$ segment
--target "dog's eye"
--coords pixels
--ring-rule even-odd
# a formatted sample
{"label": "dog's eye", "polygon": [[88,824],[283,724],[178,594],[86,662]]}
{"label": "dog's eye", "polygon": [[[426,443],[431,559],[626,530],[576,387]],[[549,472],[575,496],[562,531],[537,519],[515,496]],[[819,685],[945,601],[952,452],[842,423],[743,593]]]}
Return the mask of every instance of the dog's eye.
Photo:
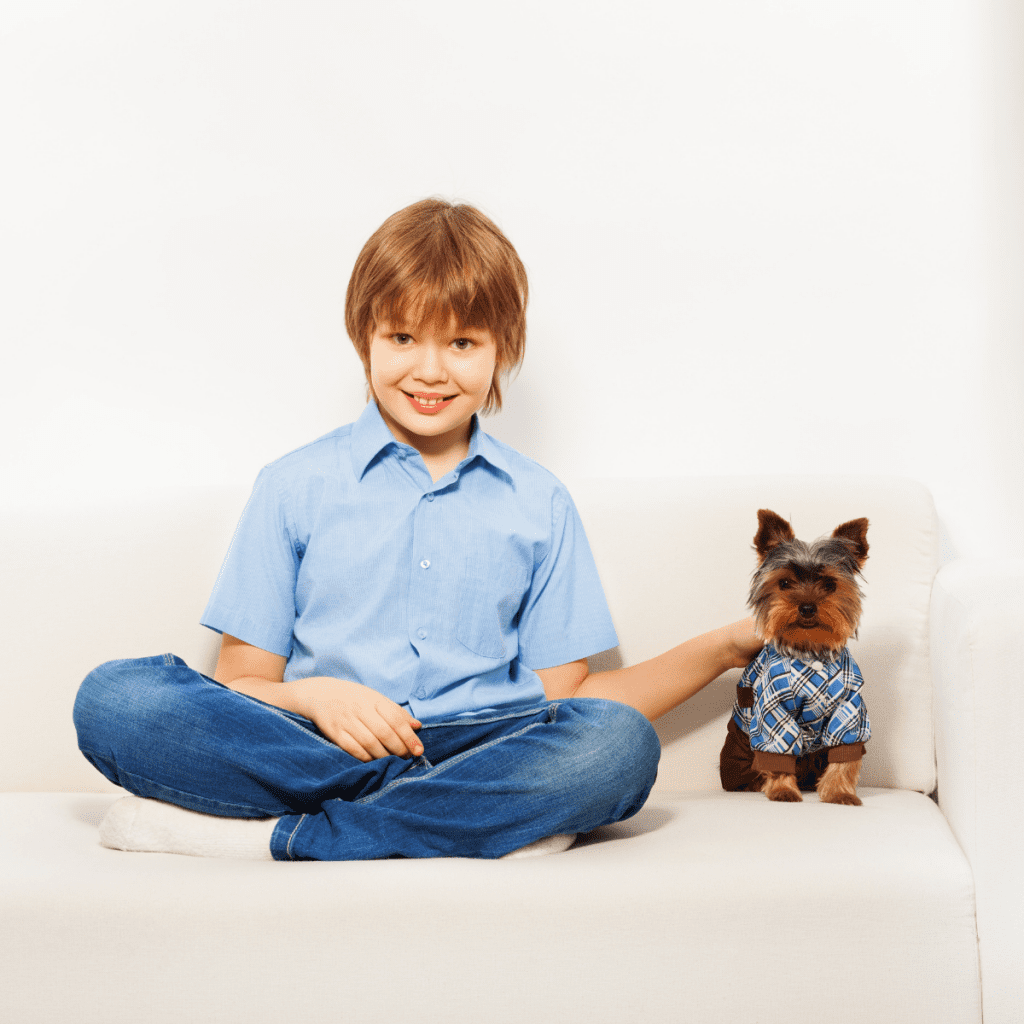
{"label": "dog's eye", "polygon": [[784,579],[779,582],[779,590],[787,590],[792,586],[791,581],[787,579]]}
{"label": "dog's eye", "polygon": [[837,584],[835,580],[830,578],[823,579],[823,587],[826,592],[831,594],[835,592],[837,588]]}

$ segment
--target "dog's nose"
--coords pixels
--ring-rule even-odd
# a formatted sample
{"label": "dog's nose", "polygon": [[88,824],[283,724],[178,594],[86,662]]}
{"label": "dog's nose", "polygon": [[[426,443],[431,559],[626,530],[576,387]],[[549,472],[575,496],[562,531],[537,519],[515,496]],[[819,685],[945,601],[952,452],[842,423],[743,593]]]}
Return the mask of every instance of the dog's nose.
{"label": "dog's nose", "polygon": [[811,603],[800,604],[799,608],[800,614],[805,617],[811,617],[816,611],[816,604]]}

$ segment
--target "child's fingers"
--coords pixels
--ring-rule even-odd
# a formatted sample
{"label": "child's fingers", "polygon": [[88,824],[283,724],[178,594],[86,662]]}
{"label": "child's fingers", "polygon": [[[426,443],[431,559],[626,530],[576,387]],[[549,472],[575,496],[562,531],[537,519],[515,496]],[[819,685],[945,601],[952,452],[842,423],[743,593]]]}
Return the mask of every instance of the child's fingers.
{"label": "child's fingers", "polygon": [[[382,717],[370,722],[358,721],[350,723],[347,729],[342,730],[335,742],[346,751],[364,762],[393,755],[406,758],[412,755],[412,749]],[[417,743],[420,753],[423,747]]]}
{"label": "child's fingers", "polygon": [[391,753],[402,757],[419,756],[423,751],[423,746],[416,734],[415,729],[420,727],[420,723],[414,719],[403,709],[394,703],[384,705],[378,704],[376,710],[379,717],[380,728],[375,731],[377,737]]}
{"label": "child's fingers", "polygon": [[328,737],[349,754],[364,762],[386,757],[391,753],[378,737],[375,731],[362,721],[354,720],[337,729],[335,735]]}
{"label": "child's fingers", "polygon": [[326,737],[346,752],[364,762],[392,755],[404,757],[419,756],[424,749],[415,732],[422,725],[402,707],[372,689],[350,681],[316,677],[306,681],[306,697],[304,711]]}
{"label": "child's fingers", "polygon": [[[355,738],[352,732],[344,729],[340,729],[330,734],[326,734],[328,739],[344,751],[362,762],[368,762],[375,759],[376,755],[366,749],[366,745]],[[368,745],[373,746],[372,742]]]}
{"label": "child's fingers", "polygon": [[362,762],[367,763],[376,759],[374,755],[366,751],[362,745],[355,742],[350,736],[346,734],[338,745],[345,751]]}
{"label": "child's fingers", "polygon": [[[409,720],[401,708],[393,704],[393,710],[378,706],[370,708],[338,725],[333,736],[328,737],[340,747],[364,762],[393,755],[405,758],[421,755],[423,747],[409,725]],[[386,716],[390,711],[392,718],[405,717],[405,721],[392,724]]]}

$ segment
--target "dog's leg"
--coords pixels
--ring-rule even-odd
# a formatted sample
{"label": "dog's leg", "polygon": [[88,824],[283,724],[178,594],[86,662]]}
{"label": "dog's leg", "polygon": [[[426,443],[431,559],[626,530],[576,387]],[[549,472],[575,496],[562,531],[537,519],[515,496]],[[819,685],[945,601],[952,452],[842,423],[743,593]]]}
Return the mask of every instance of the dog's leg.
{"label": "dog's leg", "polygon": [[856,787],[861,767],[861,760],[830,763],[816,786],[821,802],[860,806],[862,802],[856,794]]}
{"label": "dog's leg", "polygon": [[762,789],[769,800],[785,802],[801,802],[802,798],[795,775],[790,773],[767,771],[763,773],[763,782]]}

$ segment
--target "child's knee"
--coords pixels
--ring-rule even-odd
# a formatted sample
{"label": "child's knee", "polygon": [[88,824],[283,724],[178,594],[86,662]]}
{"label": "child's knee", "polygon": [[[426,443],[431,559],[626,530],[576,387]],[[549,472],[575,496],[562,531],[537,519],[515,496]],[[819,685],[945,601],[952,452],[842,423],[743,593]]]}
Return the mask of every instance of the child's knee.
{"label": "child's knee", "polygon": [[661,754],[660,740],[653,726],[642,713],[631,706],[613,701],[607,701],[605,712],[612,755],[622,763],[628,765],[641,783],[648,789],[652,786],[656,776]]}
{"label": "child's knee", "polygon": [[603,790],[614,805],[611,817],[616,821],[636,813],[646,800],[655,781],[661,752],[660,742],[654,727],[640,712],[628,705],[614,701],[589,698],[578,698],[571,701],[573,713],[579,715],[582,733],[573,743],[577,753],[576,770],[582,778],[589,780],[597,790]]}
{"label": "child's knee", "polygon": [[73,717],[80,749],[87,754],[108,755],[116,752],[118,737],[163,714],[163,706],[169,698],[161,678],[172,664],[162,656],[156,658],[126,659],[107,662],[90,672],[80,685],[73,709]]}
{"label": "child's knee", "polygon": [[108,725],[117,703],[115,695],[118,684],[120,662],[114,661],[102,664],[87,675],[79,687],[73,709],[73,717],[80,749],[89,751],[98,745],[97,735]]}

